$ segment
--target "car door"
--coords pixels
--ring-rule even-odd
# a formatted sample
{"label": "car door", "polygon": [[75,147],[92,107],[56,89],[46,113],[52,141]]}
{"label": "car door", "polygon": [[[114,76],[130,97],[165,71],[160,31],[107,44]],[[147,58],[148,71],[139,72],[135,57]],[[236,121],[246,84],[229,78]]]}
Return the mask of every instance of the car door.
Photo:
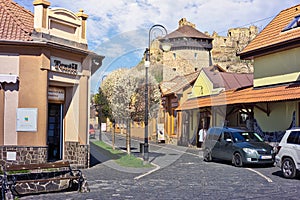
{"label": "car door", "polygon": [[213,145],[212,152],[212,157],[215,158],[222,159],[222,153],[220,147],[221,149],[221,142],[223,135],[223,133],[218,134],[220,135],[215,134],[217,135],[213,136],[218,138],[215,138],[214,142],[215,144]]}
{"label": "car door", "polygon": [[300,161],[300,132],[298,131],[291,131],[291,132],[288,137],[287,140],[287,148],[289,148],[289,150],[288,150],[292,155],[296,162],[295,165],[297,162],[299,166],[300,164],[299,165]]}
{"label": "car door", "polygon": [[220,153],[220,157],[225,160],[230,160],[232,159],[233,149],[232,137],[230,132],[225,132],[222,134],[222,138],[221,138],[219,151]]}

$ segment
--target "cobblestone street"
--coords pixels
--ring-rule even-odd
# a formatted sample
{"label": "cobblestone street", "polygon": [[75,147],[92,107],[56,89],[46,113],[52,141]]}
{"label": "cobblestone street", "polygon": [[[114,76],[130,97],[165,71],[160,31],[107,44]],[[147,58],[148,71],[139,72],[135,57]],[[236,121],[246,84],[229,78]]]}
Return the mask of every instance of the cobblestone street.
{"label": "cobblestone street", "polygon": [[[242,168],[238,168],[231,165],[231,163],[211,162],[209,163],[203,162],[200,149],[187,148],[163,144],[150,144],[150,159],[154,163],[160,166],[159,168],[138,170],[129,168],[122,168],[114,165],[112,161],[106,161],[98,164],[88,169],[83,170],[89,184],[91,192],[87,193],[66,192],[23,197],[22,199],[117,199],[273,199],[299,199],[300,193],[300,178],[292,180],[284,179],[281,175],[279,168],[273,167],[263,167],[253,166]],[[116,145],[120,147],[125,147],[125,137],[116,137]],[[138,150],[139,141],[132,140],[132,153],[138,155]],[[96,147],[92,145],[91,150],[92,154],[98,153]],[[140,176],[152,170],[153,172],[144,176]],[[109,143],[109,134],[107,139]]]}

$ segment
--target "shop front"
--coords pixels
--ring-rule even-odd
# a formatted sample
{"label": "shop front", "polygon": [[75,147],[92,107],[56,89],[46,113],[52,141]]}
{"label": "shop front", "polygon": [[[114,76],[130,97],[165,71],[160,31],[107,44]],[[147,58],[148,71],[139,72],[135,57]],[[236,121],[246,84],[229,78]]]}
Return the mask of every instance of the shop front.
{"label": "shop front", "polygon": [[[40,163],[62,160],[66,160],[79,167],[89,167],[89,144],[88,133],[89,125],[90,79],[93,73],[101,66],[103,57],[88,50],[86,36],[86,20],[88,16],[82,11],[75,13],[62,8],[49,9],[50,2],[43,0],[35,0],[34,5],[34,14],[15,3],[7,1],[18,12],[6,13],[14,18],[13,22],[22,23],[24,27],[16,26],[19,30],[9,30],[21,32],[16,38],[0,35],[0,159],[1,163],[17,163],[21,164]],[[6,23],[5,19],[0,18],[7,29],[14,27]],[[5,12],[11,12],[11,9],[5,9]]]}

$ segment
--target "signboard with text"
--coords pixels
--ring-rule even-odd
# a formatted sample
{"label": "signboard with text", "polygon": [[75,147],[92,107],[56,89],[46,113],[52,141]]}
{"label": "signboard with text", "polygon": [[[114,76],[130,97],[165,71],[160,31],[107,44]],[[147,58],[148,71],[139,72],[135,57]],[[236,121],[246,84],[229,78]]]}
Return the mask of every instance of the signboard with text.
{"label": "signboard with text", "polygon": [[49,102],[60,103],[64,103],[65,99],[65,92],[64,88],[56,87],[49,87],[48,90],[48,100]]}
{"label": "signboard with text", "polygon": [[17,108],[17,122],[16,131],[32,132],[36,132],[37,130],[37,125],[38,109],[36,108]]}
{"label": "signboard with text", "polygon": [[51,65],[51,70],[53,71],[65,73],[69,74],[78,75],[82,71],[81,67],[81,63],[79,62],[66,59],[52,56],[50,59]]}

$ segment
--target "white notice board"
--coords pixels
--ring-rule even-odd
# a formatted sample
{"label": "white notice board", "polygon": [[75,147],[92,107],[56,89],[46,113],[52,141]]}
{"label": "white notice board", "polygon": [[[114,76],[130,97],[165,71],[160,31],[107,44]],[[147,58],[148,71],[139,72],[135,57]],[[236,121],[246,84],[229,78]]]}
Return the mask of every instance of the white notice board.
{"label": "white notice board", "polygon": [[17,122],[16,131],[32,132],[36,132],[37,130],[37,119],[38,109],[36,108],[17,108]]}

